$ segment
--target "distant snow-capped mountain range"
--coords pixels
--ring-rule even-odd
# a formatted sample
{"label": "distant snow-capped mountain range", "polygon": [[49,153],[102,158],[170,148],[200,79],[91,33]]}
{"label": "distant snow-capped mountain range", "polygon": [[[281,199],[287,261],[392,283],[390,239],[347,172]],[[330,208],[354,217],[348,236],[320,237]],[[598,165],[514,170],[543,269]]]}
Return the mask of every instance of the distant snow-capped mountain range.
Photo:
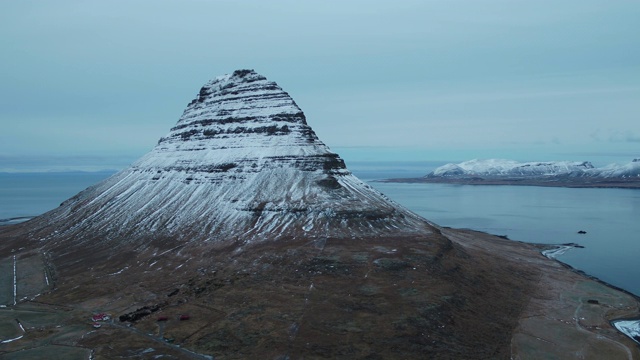
{"label": "distant snow-capped mountain range", "polygon": [[561,161],[549,162],[519,162],[511,160],[497,159],[491,159],[481,160],[476,159],[455,164],[450,163],[437,168],[432,172],[426,175],[427,178],[460,178],[479,177],[502,178],[535,178],[558,177],[588,177],[611,178],[640,178],[640,159],[635,159],[631,162],[623,165],[613,164],[599,168],[594,167],[591,162],[586,161],[582,162]]}

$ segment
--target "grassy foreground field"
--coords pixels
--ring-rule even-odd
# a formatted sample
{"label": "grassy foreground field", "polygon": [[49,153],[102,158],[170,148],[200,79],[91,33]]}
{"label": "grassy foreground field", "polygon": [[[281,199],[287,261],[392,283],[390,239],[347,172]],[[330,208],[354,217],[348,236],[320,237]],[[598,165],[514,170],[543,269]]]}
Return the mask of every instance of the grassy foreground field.
{"label": "grassy foreground field", "polygon": [[[637,299],[578,273],[541,255],[537,247],[473,231],[442,228],[440,234],[453,242],[437,263],[429,255],[430,241],[391,242],[387,239],[370,240],[365,248],[356,241],[323,241],[321,246],[314,243],[287,244],[283,250],[279,243],[266,243],[252,253],[266,258],[260,266],[250,273],[252,258],[214,263],[222,265],[214,271],[196,275],[177,286],[164,286],[165,276],[157,279],[161,291],[150,291],[151,282],[140,281],[141,272],[114,272],[122,275],[118,282],[94,281],[91,273],[82,275],[95,287],[83,287],[81,282],[46,285],[46,264],[38,254],[17,254],[18,304],[0,308],[0,341],[15,340],[0,344],[0,359],[95,359],[129,358],[146,359],[278,358],[279,354],[290,354],[291,358],[364,358],[352,355],[359,353],[385,358],[423,359],[425,352],[408,349],[395,343],[411,337],[411,342],[432,350],[432,358],[559,359],[640,359],[640,347],[609,324],[612,319],[636,316],[640,307]],[[117,316],[133,313],[152,304],[159,304],[152,312],[136,320],[121,322]],[[11,270],[2,274],[4,287],[12,289],[13,268],[12,257],[2,259],[2,266]],[[104,285],[129,284],[118,293],[109,291],[97,295],[97,288]],[[104,312],[114,315],[95,329],[91,315]],[[498,343],[497,348],[479,349],[475,344]],[[472,255],[474,262],[458,261]],[[445,280],[438,280],[439,273],[445,273]]]}
{"label": "grassy foreground field", "polygon": [[1,259],[0,260],[0,305],[13,305],[13,280],[14,276],[13,267],[13,256]]}

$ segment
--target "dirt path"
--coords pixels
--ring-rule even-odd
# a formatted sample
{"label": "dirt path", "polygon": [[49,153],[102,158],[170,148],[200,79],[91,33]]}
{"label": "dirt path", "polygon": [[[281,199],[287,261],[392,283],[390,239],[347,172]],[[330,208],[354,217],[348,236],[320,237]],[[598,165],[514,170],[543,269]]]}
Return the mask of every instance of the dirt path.
{"label": "dirt path", "polygon": [[119,324],[112,319],[108,322],[103,324],[121,329],[128,331],[136,335],[144,337],[162,345],[163,346],[171,348],[177,351],[186,356],[185,359],[206,360],[213,360],[213,356],[201,355],[176,345],[166,342],[162,337],[158,337],[151,335],[139,330],[132,326],[127,326]]}
{"label": "dirt path", "polygon": [[[579,297],[579,304],[575,309],[573,318],[576,330],[584,333],[590,335],[594,334],[592,332],[586,329],[581,325],[580,321],[582,313],[583,304],[589,300],[583,297]],[[623,344],[619,341],[613,339],[606,336],[597,336],[599,340],[607,342],[615,346],[619,347],[622,351],[627,353],[627,357],[629,360],[633,360],[633,355],[631,351],[627,345]]]}

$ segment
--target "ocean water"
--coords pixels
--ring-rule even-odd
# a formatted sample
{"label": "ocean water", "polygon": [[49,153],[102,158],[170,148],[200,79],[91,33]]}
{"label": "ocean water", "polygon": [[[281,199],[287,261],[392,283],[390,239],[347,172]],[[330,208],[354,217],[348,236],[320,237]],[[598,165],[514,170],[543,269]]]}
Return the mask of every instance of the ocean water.
{"label": "ocean water", "polygon": [[50,173],[0,173],[0,220],[22,217],[27,217],[39,215],[60,205],[60,203],[88,187],[101,181],[114,173],[113,171],[106,172],[72,172]]}
{"label": "ocean water", "polygon": [[[468,228],[498,235],[505,235],[513,240],[549,244],[576,243],[585,247],[572,249],[557,259],[615,286],[640,296],[640,190],[620,189],[580,189],[519,186],[482,186],[439,184],[409,184],[368,182],[374,187],[402,205],[439,225],[457,228]],[[577,234],[581,230],[587,234]]]}
{"label": "ocean water", "polygon": [[[417,168],[399,171],[384,164],[382,168],[370,167],[352,167],[355,174],[400,204],[439,225],[460,228],[469,228],[499,235],[505,235],[514,240],[536,243],[558,244],[571,242],[583,245],[583,249],[572,249],[557,259],[611,284],[640,295],[640,205],[640,190],[616,189],[579,189],[518,186],[484,186],[433,184],[376,183],[375,179],[399,177],[419,177],[432,169]],[[92,173],[0,174],[0,220],[17,217],[36,216],[56,207],[63,201],[89,186],[109,177],[113,172]],[[579,230],[587,231],[585,235],[577,234]]]}

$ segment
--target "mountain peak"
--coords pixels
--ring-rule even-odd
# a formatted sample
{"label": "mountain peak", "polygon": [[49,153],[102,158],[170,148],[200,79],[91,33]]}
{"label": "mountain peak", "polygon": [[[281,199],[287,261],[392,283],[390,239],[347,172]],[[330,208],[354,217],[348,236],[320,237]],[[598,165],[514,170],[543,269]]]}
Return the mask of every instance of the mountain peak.
{"label": "mountain peak", "polygon": [[257,73],[254,69],[238,69],[231,73],[218,76],[209,81],[205,86],[216,83],[221,82],[235,82],[239,83],[244,82],[249,82],[261,80],[266,80],[266,77]]}
{"label": "mountain peak", "polygon": [[[302,111],[288,94],[279,87],[275,82],[269,81],[263,76],[252,70],[237,70],[230,74],[220,76],[206,83],[200,90],[195,99],[190,102],[175,127],[171,129],[171,133],[159,142],[170,142],[177,137],[179,141],[188,140],[193,137],[208,138],[227,136],[247,131],[266,132],[272,135],[280,135],[290,132],[289,124],[306,125],[306,120]],[[303,130],[305,136],[312,141],[317,139],[316,135],[306,126]]]}
{"label": "mountain peak", "polygon": [[337,237],[378,236],[397,232],[399,228],[415,233],[431,231],[425,220],[396,204],[352,175],[341,158],[320,141],[307,122],[304,114],[291,97],[275,83],[252,70],[237,70],[231,74],[220,76],[206,83],[185,110],[175,126],[158,143],[155,148],[125,170],[69,199],[59,208],[34,221],[42,221],[40,235],[49,238],[97,237],[101,239],[125,239],[142,242],[150,236],[188,236],[191,241],[205,240],[214,243],[238,240],[249,242],[288,237]]}

